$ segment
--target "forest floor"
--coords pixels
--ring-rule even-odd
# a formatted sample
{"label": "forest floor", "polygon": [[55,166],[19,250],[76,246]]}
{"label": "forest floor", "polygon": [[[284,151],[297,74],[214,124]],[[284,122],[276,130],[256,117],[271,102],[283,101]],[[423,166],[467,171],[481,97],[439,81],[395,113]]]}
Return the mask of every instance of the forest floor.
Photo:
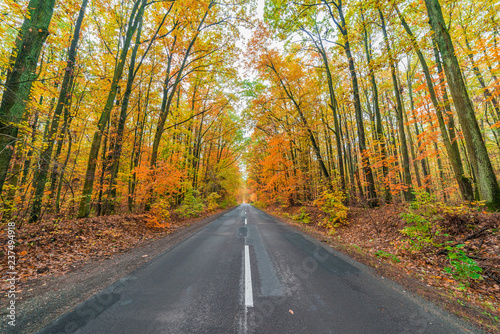
{"label": "forest floor", "polygon": [[[408,211],[408,207],[392,205],[371,209],[359,208],[350,208],[346,224],[336,227],[333,233],[322,225],[326,215],[315,206],[283,208],[279,207],[269,207],[265,211],[298,228],[321,241],[367,265],[374,267],[377,273],[389,278],[406,287],[410,291],[434,302],[450,312],[468,320],[490,333],[500,333],[500,213],[490,214],[477,212],[464,214],[457,211],[440,215],[431,225],[432,244],[416,249],[408,237],[400,231],[409,225],[400,215]],[[478,267],[482,268],[480,279],[466,279],[458,280],[445,271],[445,267],[451,267],[447,251],[444,245],[454,246],[464,244],[458,247],[475,260]],[[297,217],[303,217],[307,212],[308,220],[298,221]]]}

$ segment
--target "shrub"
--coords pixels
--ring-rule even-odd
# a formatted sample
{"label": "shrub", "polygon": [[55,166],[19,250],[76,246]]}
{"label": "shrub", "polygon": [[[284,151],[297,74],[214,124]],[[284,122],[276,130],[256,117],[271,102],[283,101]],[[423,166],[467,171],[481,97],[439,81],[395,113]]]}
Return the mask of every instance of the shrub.
{"label": "shrub", "polygon": [[466,245],[462,244],[454,246],[447,246],[448,254],[447,256],[450,261],[451,267],[445,267],[445,272],[452,274],[452,277],[457,280],[461,283],[461,289],[467,288],[470,284],[468,279],[481,279],[482,277],[480,273],[482,272],[482,268],[478,266],[476,261],[468,257],[462,249]]}
{"label": "shrub", "polygon": [[386,252],[382,250],[378,250],[378,251],[374,253],[374,255],[380,258],[380,257],[387,258],[393,261],[394,262],[401,262],[401,261],[397,256],[390,253]]}
{"label": "shrub", "polygon": [[210,212],[215,210],[220,207],[219,206],[218,200],[220,197],[219,193],[213,192],[206,198],[206,211]]}
{"label": "shrub", "polygon": [[234,206],[237,205],[237,201],[233,198],[226,198],[220,203],[220,207],[224,209],[230,206]]}
{"label": "shrub", "polygon": [[298,222],[300,222],[304,224],[309,224],[311,221],[311,219],[308,213],[306,212],[304,207],[301,207],[298,214],[296,215],[291,216],[292,219]]}
{"label": "shrub", "polygon": [[255,201],[251,204],[255,207],[261,209],[265,209],[267,206],[265,202],[259,201]]}
{"label": "shrub", "polygon": [[168,200],[162,199],[152,205],[151,210],[147,219],[147,226],[153,228],[164,228],[169,226],[170,214],[169,210],[170,204]]}
{"label": "shrub", "polygon": [[436,206],[437,200],[436,196],[429,193],[422,189],[413,189],[412,191],[416,198],[411,202],[410,207],[411,209],[415,210],[422,209],[420,208],[426,209],[427,216],[436,212]]}
{"label": "shrub", "polygon": [[175,211],[179,216],[183,218],[198,217],[200,213],[204,212],[204,206],[202,202],[198,196],[198,191],[196,191],[191,188],[189,188],[186,193],[184,198],[181,204]]}
{"label": "shrub", "polygon": [[320,210],[327,214],[327,217],[321,225],[329,229],[331,234],[333,234],[335,228],[343,224],[347,223],[347,216],[349,208],[343,204],[346,199],[346,195],[339,189],[334,188],[334,190],[325,190],[321,195],[314,203]]}
{"label": "shrub", "polygon": [[[407,226],[400,230],[400,233],[410,238],[406,240],[409,245],[408,249],[412,252],[419,251],[428,246],[441,246],[435,243],[434,237],[440,234],[440,229],[435,222],[442,219],[440,213],[442,210],[444,205],[436,200],[436,196],[429,193],[422,189],[414,189],[412,191],[415,196],[415,200],[410,203],[407,211],[400,214],[400,217],[406,222]],[[433,226],[436,226],[436,231],[433,231]]]}
{"label": "shrub", "polygon": [[410,238],[406,240],[409,245],[408,249],[413,252],[418,251],[428,246],[440,247],[443,245],[435,242],[434,238],[440,235],[443,230],[443,226],[447,225],[449,220],[464,216],[471,217],[472,213],[478,209],[471,205],[450,206],[436,200],[436,196],[432,195],[421,189],[412,190],[415,195],[415,200],[409,204],[408,210],[399,216],[406,222],[407,226],[399,231]]}
{"label": "shrub", "polygon": [[417,213],[411,212],[401,213],[400,217],[410,226],[404,227],[404,228],[399,232],[411,238],[408,241],[410,245],[409,249],[412,251],[420,250],[425,247],[433,244],[433,237],[431,229],[432,227],[431,222],[421,215]]}

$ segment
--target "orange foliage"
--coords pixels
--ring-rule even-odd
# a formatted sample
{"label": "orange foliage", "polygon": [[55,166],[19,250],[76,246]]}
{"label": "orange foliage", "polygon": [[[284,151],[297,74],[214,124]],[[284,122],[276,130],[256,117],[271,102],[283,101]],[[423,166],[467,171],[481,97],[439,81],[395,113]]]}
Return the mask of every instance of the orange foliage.
{"label": "orange foliage", "polygon": [[136,199],[139,201],[145,201],[151,193],[156,197],[158,197],[167,202],[171,202],[175,194],[179,194],[182,190],[182,180],[186,178],[187,174],[186,170],[182,170],[177,163],[179,159],[179,155],[174,155],[171,161],[160,161],[155,169],[153,169],[147,166],[139,166],[135,171],[138,181],[138,186],[136,192]]}

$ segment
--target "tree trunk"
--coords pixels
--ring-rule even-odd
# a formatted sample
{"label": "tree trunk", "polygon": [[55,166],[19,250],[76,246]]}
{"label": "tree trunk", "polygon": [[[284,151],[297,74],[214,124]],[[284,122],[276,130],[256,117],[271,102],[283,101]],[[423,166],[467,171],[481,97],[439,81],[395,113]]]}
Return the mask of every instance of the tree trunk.
{"label": "tree trunk", "polygon": [[[428,172],[427,166],[425,162],[425,158],[420,159],[422,171],[424,177],[423,184],[427,192],[431,193],[431,188],[428,182],[429,170]],[[412,77],[408,71],[407,76],[407,82],[409,94],[410,108],[413,112],[414,108],[413,92],[412,81]],[[418,138],[420,133],[416,121],[414,123],[415,133],[417,137],[417,142],[418,152],[419,156],[423,155],[424,151],[422,147],[418,142]],[[418,157],[413,157],[416,172],[418,177],[417,165],[418,163]],[[411,136],[410,131],[408,126],[408,132],[411,140]],[[413,144],[411,141],[410,145],[413,149]],[[414,154],[412,150],[412,155]]]}
{"label": "tree trunk", "polygon": [[[215,4],[215,2],[211,1],[202,19],[198,25],[197,31],[188,46],[185,53],[174,82],[171,87],[167,86],[169,78],[167,73],[163,94],[163,98],[160,116],[154,138],[150,163],[150,167],[156,167],[159,146],[164,129],[165,123],[169,113],[171,104],[176,93],[177,88],[183,78],[183,74],[193,47],[199,36],[202,27],[207,17],[210,10]],[[169,63],[171,62],[171,58],[169,58]]]}
{"label": "tree trunk", "polygon": [[99,190],[97,200],[97,206],[96,213],[97,217],[102,215],[103,205],[102,198],[105,180],[106,155],[109,146],[108,145],[108,141],[110,137],[110,122],[108,122],[107,127],[107,132],[105,136],[104,137],[102,154],[101,161],[102,165],[101,170],[99,181],[99,185],[98,190]]}
{"label": "tree trunk", "polygon": [[31,146],[27,154],[27,155],[26,159],[24,163],[22,180],[20,185],[22,186],[27,183],[25,182],[28,180],[28,176],[31,165],[31,157],[33,156],[34,148],[34,144],[36,140],[36,136],[39,116],[38,112],[35,112],[34,118],[31,125]]}
{"label": "tree trunk", "polygon": [[80,32],[88,0],[83,0],[76,23],[70,48],[68,54],[67,66],[65,70],[60,92],[48,135],[44,141],[47,146],[42,152],[39,162],[38,173],[35,185],[35,191],[29,223],[36,222],[39,218],[41,212],[43,196],[49,170],[55,139],[59,126],[59,122],[60,116],[63,110],[69,102],[70,91],[72,86],[78,44],[80,36]]}
{"label": "tree trunk", "polygon": [[471,164],[477,178],[478,189],[481,199],[486,201],[489,209],[500,209],[500,189],[485,145],[476,119],[473,106],[468,94],[466,86],[459,65],[451,38],[446,28],[440,4],[438,0],[425,0],[425,2],[430,21],[443,61],[444,69],[465,140],[471,161]]}
{"label": "tree trunk", "polygon": [[330,4],[325,0],[322,1],[328,8],[330,16],[337,26],[342,34],[344,45],[343,45],[348,61],[349,69],[351,80],[357,127],[359,147],[361,155],[361,163],[363,171],[367,184],[367,203],[369,207],[374,207],[378,205],[378,200],[375,188],[374,180],[370,162],[366,150],[366,142],[362,111],[359,92],[359,87],[355,68],[354,59],[352,55],[349,42],[349,38],[341,2],[339,2],[336,6],[339,15],[340,23],[338,23],[333,14]]}
{"label": "tree trunk", "polygon": [[340,128],[338,118],[338,107],[334,89],[332,73],[331,72],[329,65],[328,57],[321,38],[318,31],[318,42],[314,41],[313,35],[306,31],[306,33],[310,36],[314,43],[318,52],[323,60],[323,64],[327,78],[327,82],[329,91],[329,95],[330,99],[329,106],[332,112],[334,123],[338,161],[340,177],[342,191],[346,191],[345,174],[343,161],[342,146],[342,139],[340,135]]}
{"label": "tree trunk", "polygon": [[389,65],[391,72],[394,93],[396,100],[396,116],[400,141],[401,152],[403,165],[403,182],[405,186],[403,193],[406,201],[412,201],[415,197],[412,191],[412,179],[410,169],[410,161],[408,153],[408,148],[406,138],[403,113],[403,104],[400,93],[400,90],[396,74],[396,66],[390,46],[384,17],[380,9],[378,10],[381,21],[381,25],[386,48],[388,53]]}
{"label": "tree trunk", "polygon": [[[464,200],[473,200],[474,196],[471,182],[469,178],[465,176],[457,140],[454,138],[450,138],[451,135],[444,120],[443,111],[443,105],[438,100],[431,75],[426,61],[419,47],[413,34],[401,13],[396,9],[399,17],[404,28],[412,42],[413,47],[416,52],[425,77],[427,86],[436,114],[443,141],[451,165],[454,173],[455,179],[458,184],[461,195]],[[440,62],[437,58],[438,68],[440,68]],[[452,133],[454,136],[454,128]],[[451,127],[452,124],[448,125]]]}
{"label": "tree trunk", "polygon": [[138,114],[137,118],[139,122],[136,129],[136,134],[134,140],[134,144],[132,153],[131,158],[131,170],[132,176],[129,182],[129,188],[128,199],[129,211],[132,212],[134,207],[134,199],[135,191],[137,184],[137,179],[135,169],[139,166],[142,148],[146,120],[150,94],[152,81],[154,74],[152,73],[149,81],[144,104],[144,117],[140,121],[141,112],[140,108],[138,108]]}
{"label": "tree trunk", "polygon": [[121,51],[120,58],[115,68],[112,81],[111,86],[105,106],[98,123],[96,131],[94,133],[88,160],[87,164],[87,168],[84,185],[82,191],[82,196],[79,207],[78,218],[88,217],[90,210],[90,203],[92,194],[99,151],[104,130],[110,118],[117,92],[119,82],[121,79],[131,41],[143,13],[146,0],[136,0],[130,16],[125,40]]}
{"label": "tree trunk", "polygon": [[[58,161],[60,155],[62,151],[65,136],[70,134],[70,126],[74,116],[71,116],[70,108],[72,104],[68,103],[64,109],[64,120],[60,132],[58,139],[56,150],[52,159],[54,163],[51,174],[51,180],[49,198],[49,205],[51,205],[51,202],[56,194],[57,185],[62,176],[64,175],[65,167],[60,165]],[[77,113],[81,105],[83,99],[86,93],[86,89],[87,83],[86,83],[84,88],[75,107],[75,114]],[[73,85],[73,90],[75,89],[75,85]],[[71,101],[71,96],[69,97],[70,101]]]}
{"label": "tree trunk", "polygon": [[305,128],[309,135],[313,149],[317,158],[322,172],[326,179],[327,179],[329,188],[332,188],[331,178],[322,157],[319,146],[311,129],[301,109],[299,103],[295,99],[293,94],[285,84],[273,64],[271,62],[270,68],[276,75],[283,89],[288,97],[292,102]]}
{"label": "tree trunk", "polygon": [[[387,179],[389,171],[386,160],[387,160],[387,156],[385,144],[385,137],[380,110],[378,93],[378,89],[374,73],[369,42],[368,34],[365,23],[364,24],[364,39],[365,51],[367,59],[369,70],[369,74],[373,97],[373,104],[375,113],[376,123],[377,144],[379,147],[381,156],[382,164],[382,170],[384,178],[385,199],[386,203],[390,203],[392,199],[390,188],[386,179]],[[364,16],[362,21],[364,22]]]}
{"label": "tree trunk", "polygon": [[[55,210],[57,215],[59,215],[60,211],[60,202],[62,187],[64,180],[64,173],[61,173],[59,179],[55,201]],[[71,154],[72,144],[72,137],[68,126],[67,130],[68,146],[66,157],[61,169],[64,171],[65,170],[69,160]]]}
{"label": "tree trunk", "polygon": [[128,111],[128,107],[132,91],[134,80],[137,72],[135,67],[138,49],[140,44],[140,40],[142,29],[142,15],[141,17],[137,31],[135,44],[131,55],[126,87],[121,105],[121,108],[116,131],[111,139],[110,146],[110,152],[107,158],[106,168],[106,172],[110,174],[109,181],[109,186],[106,195],[107,195],[104,204],[103,213],[104,215],[113,213],[115,209],[116,189],[116,181],[119,169],[119,164],[123,142],[123,137],[125,129],[125,125]]}
{"label": "tree trunk", "polygon": [[0,107],[0,195],[6,178],[17,137],[18,131],[18,127],[24,114],[29,97],[33,80],[37,77],[36,70],[40,54],[43,46],[49,34],[48,28],[53,14],[55,0],[30,0],[27,8],[32,10],[26,16],[16,40],[9,64],[10,69],[7,74]]}

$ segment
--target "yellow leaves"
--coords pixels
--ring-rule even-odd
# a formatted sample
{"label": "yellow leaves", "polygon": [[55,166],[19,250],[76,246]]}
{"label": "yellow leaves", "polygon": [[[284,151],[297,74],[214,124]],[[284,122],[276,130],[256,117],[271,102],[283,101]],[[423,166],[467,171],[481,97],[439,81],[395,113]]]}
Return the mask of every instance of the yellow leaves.
{"label": "yellow leaves", "polygon": [[150,213],[148,214],[147,221],[146,225],[151,228],[158,228],[162,229],[170,226],[170,213],[169,209],[171,204],[167,199],[162,199],[153,204]]}
{"label": "yellow leaves", "polygon": [[416,92],[420,92],[420,91],[428,89],[427,88],[427,84],[424,82],[422,83],[418,86],[415,89]]}
{"label": "yellow leaves", "polygon": [[[253,148],[253,153],[257,161],[252,166],[252,176],[258,178],[258,183],[251,179],[249,183],[253,191],[259,193],[259,200],[268,203],[278,202],[282,205],[288,206],[290,198],[294,196],[298,191],[298,187],[301,182],[302,175],[300,171],[293,172],[293,163],[288,156],[288,148],[290,144],[289,140],[284,136],[279,135],[269,139],[269,142],[264,145],[267,147],[257,147]],[[257,156],[257,148],[263,148],[262,155]]]}
{"label": "yellow leaves", "polygon": [[343,224],[347,223],[347,216],[349,211],[348,207],[343,204],[346,199],[346,194],[338,187],[336,183],[332,183],[332,189],[324,190],[321,195],[314,201],[314,205],[328,215],[323,222],[322,225],[330,230],[330,232],[334,233],[335,228]]}
{"label": "yellow leaves", "polygon": [[118,238],[122,236],[123,234],[121,230],[114,228],[110,228],[112,229],[107,229],[102,232],[101,235],[102,236],[108,236],[112,238]]}

